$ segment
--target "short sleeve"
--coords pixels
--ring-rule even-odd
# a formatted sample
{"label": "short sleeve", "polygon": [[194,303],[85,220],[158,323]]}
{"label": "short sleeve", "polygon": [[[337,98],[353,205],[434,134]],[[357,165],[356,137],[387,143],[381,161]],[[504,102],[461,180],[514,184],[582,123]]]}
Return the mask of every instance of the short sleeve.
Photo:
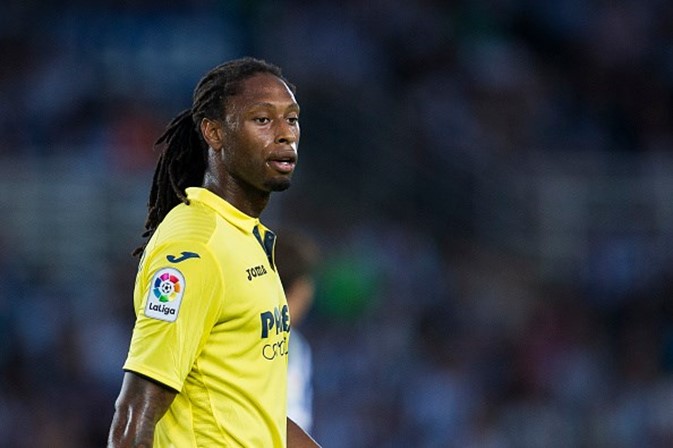
{"label": "short sleeve", "polygon": [[203,347],[210,332],[220,317],[224,289],[219,265],[207,246],[202,243],[177,243],[173,242],[154,247],[143,257],[134,289],[134,301],[136,309],[136,319],[127,359],[124,365],[124,370],[132,371],[148,377],[179,391]]}

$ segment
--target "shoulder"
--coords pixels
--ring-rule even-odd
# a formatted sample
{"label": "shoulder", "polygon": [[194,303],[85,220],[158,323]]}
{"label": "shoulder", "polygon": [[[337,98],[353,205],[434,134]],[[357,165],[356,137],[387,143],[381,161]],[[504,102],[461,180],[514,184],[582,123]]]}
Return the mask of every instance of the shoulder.
{"label": "shoulder", "polygon": [[216,227],[216,216],[210,208],[204,206],[198,202],[192,201],[190,205],[184,204],[180,204],[172,209],[160,224],[155,233],[154,244],[159,245],[174,242],[194,242],[206,244],[210,239]]}
{"label": "shoulder", "polygon": [[210,241],[216,226],[216,219],[214,214],[207,208],[196,202],[189,205],[180,204],[171,210],[161,223],[148,243],[141,259],[141,265],[151,269],[157,268],[156,263],[160,265],[166,263],[186,265],[183,262],[189,259],[205,261],[211,259]]}

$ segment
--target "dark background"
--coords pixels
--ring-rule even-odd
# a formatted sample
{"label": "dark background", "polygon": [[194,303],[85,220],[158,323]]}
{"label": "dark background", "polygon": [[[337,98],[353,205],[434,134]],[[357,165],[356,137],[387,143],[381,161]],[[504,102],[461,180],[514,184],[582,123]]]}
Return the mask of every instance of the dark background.
{"label": "dark background", "polygon": [[262,220],[273,229],[295,229],[310,234],[322,247],[316,303],[303,329],[315,350],[315,436],[326,447],[574,448],[668,447],[673,445],[673,311],[671,303],[673,224],[673,3],[665,0],[321,1],[4,1],[0,15],[0,447],[103,447],[133,322],[132,291],[136,260],[129,254],[139,244],[155,157],[152,144],[170,118],[191,104],[191,91],[203,73],[224,60],[249,54],[276,63],[297,86],[302,109],[300,163],[292,189],[274,196]]}

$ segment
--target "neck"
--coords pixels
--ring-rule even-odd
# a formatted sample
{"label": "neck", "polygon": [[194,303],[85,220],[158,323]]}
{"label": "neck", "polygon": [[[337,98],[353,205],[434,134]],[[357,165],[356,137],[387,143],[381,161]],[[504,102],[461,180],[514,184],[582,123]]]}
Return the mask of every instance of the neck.
{"label": "neck", "polygon": [[265,208],[270,198],[270,193],[266,192],[260,191],[231,177],[221,179],[215,176],[210,171],[206,170],[203,183],[203,187],[225,200],[242,212],[252,217],[259,218],[262,212]]}

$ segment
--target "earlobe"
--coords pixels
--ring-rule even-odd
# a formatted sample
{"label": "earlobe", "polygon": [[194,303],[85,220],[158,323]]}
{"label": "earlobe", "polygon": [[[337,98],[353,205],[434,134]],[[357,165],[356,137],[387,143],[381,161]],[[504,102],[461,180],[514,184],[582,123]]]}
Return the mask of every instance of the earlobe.
{"label": "earlobe", "polygon": [[201,121],[200,126],[201,132],[205,140],[209,147],[215,150],[220,150],[223,145],[223,130],[221,125],[218,121],[209,119],[204,117]]}

